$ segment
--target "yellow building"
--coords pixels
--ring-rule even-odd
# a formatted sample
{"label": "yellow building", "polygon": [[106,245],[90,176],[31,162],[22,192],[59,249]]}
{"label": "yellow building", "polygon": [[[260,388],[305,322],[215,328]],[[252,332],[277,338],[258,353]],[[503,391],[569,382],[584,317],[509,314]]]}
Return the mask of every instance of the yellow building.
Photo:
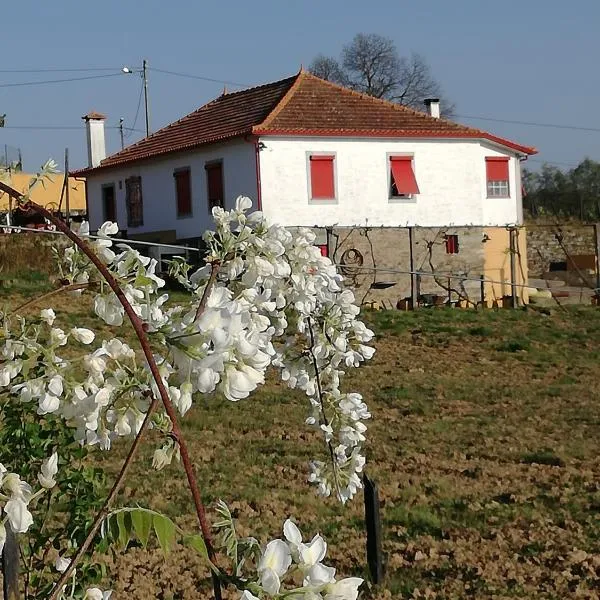
{"label": "yellow building", "polygon": [[[50,210],[56,211],[60,207],[63,214],[66,210],[66,199],[63,194],[64,174],[56,173],[51,179],[37,184],[31,194],[31,200]],[[69,177],[69,207],[71,212],[80,214],[86,212],[85,182],[82,178]],[[18,191],[23,193],[27,190],[34,175],[20,172],[4,174],[3,181]],[[0,191],[0,211],[9,211],[9,198],[7,194]],[[63,197],[61,206],[61,194]]]}

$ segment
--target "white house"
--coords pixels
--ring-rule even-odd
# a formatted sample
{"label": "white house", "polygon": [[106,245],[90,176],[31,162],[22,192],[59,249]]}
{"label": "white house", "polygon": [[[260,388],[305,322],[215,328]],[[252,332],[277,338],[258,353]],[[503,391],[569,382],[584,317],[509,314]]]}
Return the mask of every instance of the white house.
{"label": "white house", "polygon": [[113,217],[130,236],[170,232],[175,240],[197,238],[208,224],[212,205],[230,206],[239,193],[252,197],[269,219],[290,226],[427,226],[502,225],[522,223],[521,180],[520,162],[536,150],[439,117],[439,102],[429,101],[430,115],[343,88],[302,71],[293,77],[234,93],[225,93],[192,113],[106,159],[104,155],[103,116],[95,113],[86,116],[90,166],[75,174],[86,176],[89,217],[92,228]]}
{"label": "white house", "polygon": [[195,243],[209,225],[212,206],[231,207],[239,194],[250,196],[270,220],[288,226],[306,226],[326,229],[361,227],[405,228],[500,227],[522,224],[521,163],[534,149],[439,117],[439,100],[428,100],[429,114],[361,94],[301,71],[292,77],[234,93],[225,93],[190,114],[112,156],[104,157],[103,116],[93,112],[86,116],[90,165],[76,174],[87,178],[88,213],[92,230],[106,220],[115,220],[129,237],[163,242]]}

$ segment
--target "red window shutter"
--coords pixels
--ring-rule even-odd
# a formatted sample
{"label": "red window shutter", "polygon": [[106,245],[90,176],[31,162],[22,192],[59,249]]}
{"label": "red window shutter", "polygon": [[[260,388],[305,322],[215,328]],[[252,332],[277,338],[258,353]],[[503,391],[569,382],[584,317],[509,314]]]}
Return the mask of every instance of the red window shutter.
{"label": "red window shutter", "polygon": [[191,189],[191,183],[190,170],[187,169],[174,172],[176,185],[177,211],[178,216],[190,215],[192,212]]}
{"label": "red window shutter", "polygon": [[327,244],[322,244],[324,245],[320,245],[316,246],[320,249],[321,255],[327,257],[328,255],[328,248]]}
{"label": "red window shutter", "polygon": [[398,194],[419,194],[419,190],[413,169],[412,162],[412,157],[407,156],[405,157],[390,157],[392,175]]}
{"label": "red window shutter", "polygon": [[458,235],[453,234],[451,235],[447,235],[445,240],[446,246],[446,254],[459,254],[459,246]]}
{"label": "red window shutter", "polygon": [[206,165],[208,188],[208,202],[211,209],[216,206],[224,206],[223,176],[222,171],[222,163],[213,163]]}
{"label": "red window shutter", "polygon": [[334,156],[310,156],[311,199],[335,199],[334,169]]}
{"label": "red window shutter", "polygon": [[508,167],[509,157],[486,157],[486,165],[487,181],[508,181],[509,179]]}

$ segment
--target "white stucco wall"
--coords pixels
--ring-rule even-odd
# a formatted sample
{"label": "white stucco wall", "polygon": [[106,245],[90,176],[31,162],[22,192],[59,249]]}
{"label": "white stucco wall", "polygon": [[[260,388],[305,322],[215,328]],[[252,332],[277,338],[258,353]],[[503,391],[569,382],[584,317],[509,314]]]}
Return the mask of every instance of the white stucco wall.
{"label": "white stucco wall", "polygon": [[[472,140],[394,140],[390,139],[338,138],[262,137],[265,147],[260,153],[261,186],[263,211],[270,220],[288,226],[348,226],[357,225],[384,226],[503,225],[521,222],[520,163],[515,154],[494,145]],[[307,156],[311,153],[335,153],[336,201],[310,201]],[[414,170],[420,193],[412,199],[388,199],[389,163],[388,154],[414,154]],[[487,198],[485,156],[509,156],[510,198]]]}
{"label": "white stucco wall", "polygon": [[[175,230],[177,239],[199,237],[213,223],[208,206],[205,162],[222,159],[225,201],[225,208],[231,208],[239,195],[247,195],[255,199],[257,195],[255,148],[253,144],[241,139],[226,143],[212,145],[200,150],[134,164],[118,169],[104,170],[87,177],[87,191],[90,226],[93,231],[104,222],[102,198],[102,185],[115,184],[117,219],[120,229],[128,231],[128,236],[156,231]],[[143,226],[132,228],[127,226],[125,179],[132,176],[141,176],[144,220]],[[191,172],[192,216],[177,218],[174,170],[188,166]]]}

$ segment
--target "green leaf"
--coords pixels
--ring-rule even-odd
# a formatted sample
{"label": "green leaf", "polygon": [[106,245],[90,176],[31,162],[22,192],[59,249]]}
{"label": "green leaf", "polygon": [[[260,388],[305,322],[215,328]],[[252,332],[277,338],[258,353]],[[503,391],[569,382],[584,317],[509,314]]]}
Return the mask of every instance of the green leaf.
{"label": "green leaf", "polygon": [[134,509],[130,512],[133,528],[135,533],[144,548],[146,548],[153,523],[153,514],[143,509]]}
{"label": "green leaf", "polygon": [[169,551],[174,541],[176,528],[174,523],[166,517],[162,515],[154,514],[153,521],[154,529],[160,546],[162,550],[166,555]]}
{"label": "green leaf", "polygon": [[207,559],[209,559],[207,548],[204,540],[201,535],[191,535],[184,538],[184,543],[198,552],[202,556]]}
{"label": "green leaf", "polygon": [[128,513],[123,511],[117,513],[116,517],[118,528],[118,544],[125,550],[127,547],[131,537],[131,520]]}

